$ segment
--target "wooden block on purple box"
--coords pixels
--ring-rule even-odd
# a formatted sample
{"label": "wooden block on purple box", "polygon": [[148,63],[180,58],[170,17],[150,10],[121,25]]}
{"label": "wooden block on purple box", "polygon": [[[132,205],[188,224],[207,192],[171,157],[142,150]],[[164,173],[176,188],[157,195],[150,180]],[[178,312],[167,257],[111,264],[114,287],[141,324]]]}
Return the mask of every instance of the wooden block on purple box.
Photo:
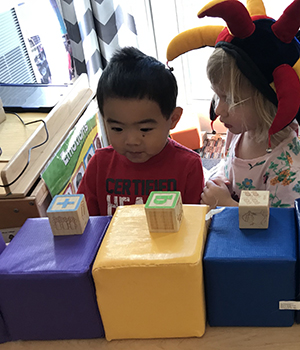
{"label": "wooden block on purple box", "polygon": [[87,224],[89,217],[88,209],[85,198],[83,194],[76,194],[74,195],[56,195],[53,199],[48,208],[47,213],[52,231],[54,236],[63,235],[74,235],[83,233]]}

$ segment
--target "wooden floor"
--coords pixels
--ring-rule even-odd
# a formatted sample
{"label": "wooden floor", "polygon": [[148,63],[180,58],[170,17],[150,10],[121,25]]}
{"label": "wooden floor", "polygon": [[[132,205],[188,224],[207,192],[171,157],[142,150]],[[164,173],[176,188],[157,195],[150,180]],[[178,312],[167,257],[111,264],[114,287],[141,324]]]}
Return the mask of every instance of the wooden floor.
{"label": "wooden floor", "polygon": [[22,341],[5,343],[0,345],[0,350],[180,350],[247,350],[251,349],[260,350],[300,350],[300,325],[295,324],[293,327],[283,328],[246,328],[242,327],[228,328],[208,327],[205,334],[202,338],[170,339],[132,340],[116,340],[108,342],[104,339],[74,340],[42,341]]}

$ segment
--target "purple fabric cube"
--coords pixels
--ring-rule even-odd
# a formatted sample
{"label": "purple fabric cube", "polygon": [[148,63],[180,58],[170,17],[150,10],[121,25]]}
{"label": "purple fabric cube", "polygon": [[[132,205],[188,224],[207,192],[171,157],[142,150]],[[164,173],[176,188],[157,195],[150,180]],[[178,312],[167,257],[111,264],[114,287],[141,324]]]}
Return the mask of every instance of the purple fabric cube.
{"label": "purple fabric cube", "polygon": [[0,343],[3,343],[9,341],[10,339],[7,328],[4,322],[1,312],[0,313]]}
{"label": "purple fabric cube", "polygon": [[110,221],[111,217],[90,217],[83,235],[61,236],[53,236],[48,218],[42,218],[28,219],[14,238],[0,256],[0,309],[11,340],[40,340],[97,338],[104,337],[104,332],[101,319],[97,305],[94,285],[91,273],[91,268],[95,257]]}

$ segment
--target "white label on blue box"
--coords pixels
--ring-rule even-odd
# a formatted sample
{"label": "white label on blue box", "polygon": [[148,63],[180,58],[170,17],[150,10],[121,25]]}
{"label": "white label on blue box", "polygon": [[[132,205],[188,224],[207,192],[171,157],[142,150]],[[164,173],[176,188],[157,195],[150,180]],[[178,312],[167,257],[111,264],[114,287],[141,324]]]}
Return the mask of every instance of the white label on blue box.
{"label": "white label on blue box", "polygon": [[300,301],[280,301],[279,304],[279,309],[282,310],[300,310]]}

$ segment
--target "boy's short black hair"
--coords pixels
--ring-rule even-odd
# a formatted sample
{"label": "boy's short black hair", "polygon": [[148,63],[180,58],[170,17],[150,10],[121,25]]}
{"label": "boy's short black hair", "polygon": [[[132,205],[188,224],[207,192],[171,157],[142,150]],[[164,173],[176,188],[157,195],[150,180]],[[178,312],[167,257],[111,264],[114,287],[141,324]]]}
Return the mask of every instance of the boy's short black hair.
{"label": "boy's short black hair", "polygon": [[168,119],[176,106],[176,102],[178,91],[177,83],[175,77],[165,65],[154,58],[146,55],[134,47],[125,47],[115,53],[112,57],[109,63],[103,72],[98,83],[97,92],[97,98],[99,109],[103,116],[103,106],[106,99],[110,98],[133,99],[142,99],[146,98],[158,103],[164,117]]}

